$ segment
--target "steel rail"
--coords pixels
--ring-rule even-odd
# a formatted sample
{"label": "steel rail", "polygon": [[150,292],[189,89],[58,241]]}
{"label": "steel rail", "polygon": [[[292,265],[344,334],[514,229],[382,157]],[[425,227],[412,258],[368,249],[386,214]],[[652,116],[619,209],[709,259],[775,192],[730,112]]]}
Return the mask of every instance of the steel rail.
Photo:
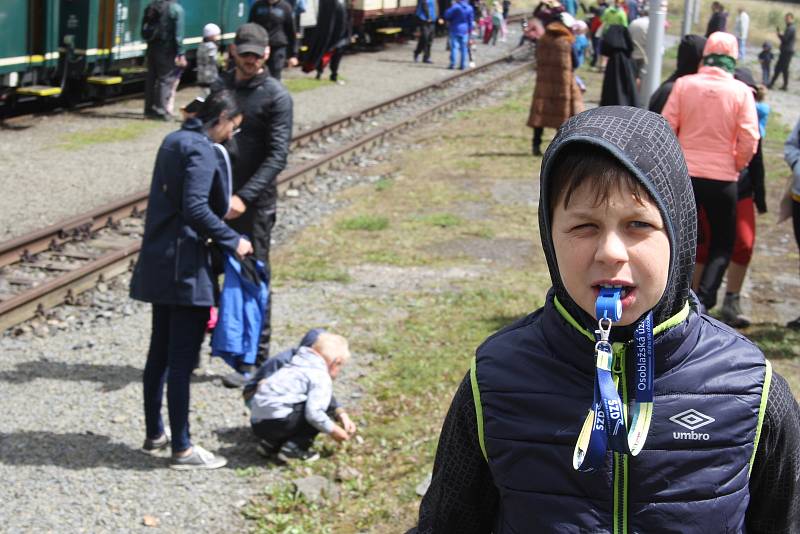
{"label": "steel rail", "polygon": [[[0,267],[28,259],[36,254],[53,248],[57,248],[67,242],[86,236],[100,229],[114,224],[121,219],[141,213],[146,207],[149,190],[142,190],[101,206],[83,214],[60,221],[43,229],[31,232],[4,242],[0,243]],[[375,115],[387,109],[417,98],[451,84],[465,76],[469,76],[488,69],[498,64],[511,59],[511,54],[497,59],[470,70],[458,73],[432,84],[406,93],[358,111],[344,115],[327,123],[300,133],[292,139],[293,148],[304,146],[318,138],[331,133],[361,119]],[[283,172],[278,178],[278,185],[287,180]]]}
{"label": "steel rail", "polygon": [[[141,241],[137,240],[98,257],[86,264],[0,302],[0,332],[24,321],[92,287],[100,280],[118,275],[128,270],[130,265],[141,247]],[[306,163],[294,166],[281,173],[278,178],[278,188],[281,193],[310,179],[357,151],[366,149],[380,143],[387,137],[423,120],[444,112],[477,97],[506,80],[529,71],[531,63],[527,62],[485,83],[421,110],[392,124],[379,128],[340,148]],[[83,234],[88,235],[94,230],[143,211],[146,206],[147,192],[131,195],[112,204],[0,245],[0,259],[15,258],[27,260],[43,242],[59,246],[70,239],[70,235]],[[391,103],[432,89],[426,87],[338,120],[347,122],[355,116],[359,117],[366,112],[375,113],[379,108],[391,107]],[[432,86],[439,87],[468,73],[475,73],[479,69],[474,69],[453,76]],[[309,136],[327,132],[330,125],[325,125],[300,135]],[[506,60],[502,58],[484,67]]]}

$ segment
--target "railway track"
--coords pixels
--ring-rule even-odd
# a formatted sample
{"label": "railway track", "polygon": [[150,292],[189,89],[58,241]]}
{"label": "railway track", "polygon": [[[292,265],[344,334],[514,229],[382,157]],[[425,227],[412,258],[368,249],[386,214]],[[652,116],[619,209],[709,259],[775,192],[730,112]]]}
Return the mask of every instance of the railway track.
{"label": "railway track", "polygon": [[[73,302],[77,295],[93,287],[100,282],[119,275],[129,270],[140,247],[144,213],[147,203],[148,191],[141,191],[86,213],[0,244],[0,332],[34,317],[44,315],[46,310],[64,302]],[[458,107],[516,76],[530,71],[531,62],[514,62],[510,55],[476,68],[461,72],[436,83],[394,98],[296,135],[292,140],[291,153],[287,169],[277,177],[279,194],[283,194],[330,168],[344,163],[348,158],[377,144],[408,127]]]}

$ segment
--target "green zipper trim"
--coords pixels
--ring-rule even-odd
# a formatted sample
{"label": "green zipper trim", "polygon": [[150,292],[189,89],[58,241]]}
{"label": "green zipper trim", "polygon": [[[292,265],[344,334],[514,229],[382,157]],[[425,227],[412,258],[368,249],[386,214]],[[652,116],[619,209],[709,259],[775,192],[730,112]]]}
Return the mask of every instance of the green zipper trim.
{"label": "green zipper trim", "polygon": [[772,367],[770,361],[765,359],[766,368],[760,403],[758,419],[753,451],[749,464],[748,477],[749,477],[753,467],[755,458],[759,443],[762,427],[766,409],[769,389],[770,389],[772,376]]}
{"label": "green zipper trim", "polygon": [[[683,308],[674,315],[655,327],[653,331],[654,336],[672,328],[682,323],[688,316],[690,312],[690,307],[688,301]],[[593,342],[596,341],[594,335],[588,330],[579,324],[563,306],[555,296],[554,301],[555,308],[564,319],[577,330]]]}
{"label": "green zipper trim", "polygon": [[472,389],[473,399],[475,406],[477,425],[479,444],[483,455],[488,463],[488,457],[485,446],[484,425],[483,413],[478,384],[476,367],[477,365],[477,360],[475,356],[471,362],[470,371],[470,380]]}

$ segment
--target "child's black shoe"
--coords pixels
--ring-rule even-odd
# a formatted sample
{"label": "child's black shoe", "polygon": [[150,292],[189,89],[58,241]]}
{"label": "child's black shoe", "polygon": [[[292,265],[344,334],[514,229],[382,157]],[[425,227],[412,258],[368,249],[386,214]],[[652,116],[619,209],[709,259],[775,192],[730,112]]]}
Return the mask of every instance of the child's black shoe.
{"label": "child's black shoe", "polygon": [[261,439],[258,443],[256,448],[258,453],[263,457],[270,458],[276,454],[280,450],[280,446],[267,440]]}
{"label": "child's black shoe", "polygon": [[312,462],[320,458],[319,453],[310,449],[303,449],[294,442],[288,441],[280,449],[277,456],[280,460],[287,463],[297,459],[305,462]]}

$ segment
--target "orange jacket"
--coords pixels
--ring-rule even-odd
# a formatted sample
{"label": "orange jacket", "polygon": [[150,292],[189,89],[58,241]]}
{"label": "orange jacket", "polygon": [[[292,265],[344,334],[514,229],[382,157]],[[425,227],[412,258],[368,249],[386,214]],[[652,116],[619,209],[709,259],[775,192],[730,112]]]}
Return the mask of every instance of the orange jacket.
{"label": "orange jacket", "polygon": [[[760,136],[754,98],[751,90],[743,83],[734,79],[732,74],[719,67],[701,66],[697,74],[684,76],[676,80],[662,113],[675,132],[685,155],[690,176],[725,181],[737,181],[740,170],[746,167],[756,151]],[[703,56],[720,55],[736,58],[738,54],[738,44],[735,36],[724,32],[715,32],[710,35],[704,47]]]}
{"label": "orange jacket", "polygon": [[718,67],[702,66],[696,74],[684,76],[676,80],[662,113],[676,133],[685,156],[690,176],[725,181],[737,181],[740,170],[747,166],[755,152],[760,136],[754,98],[750,89],[743,83],[734,79],[731,74]]}

